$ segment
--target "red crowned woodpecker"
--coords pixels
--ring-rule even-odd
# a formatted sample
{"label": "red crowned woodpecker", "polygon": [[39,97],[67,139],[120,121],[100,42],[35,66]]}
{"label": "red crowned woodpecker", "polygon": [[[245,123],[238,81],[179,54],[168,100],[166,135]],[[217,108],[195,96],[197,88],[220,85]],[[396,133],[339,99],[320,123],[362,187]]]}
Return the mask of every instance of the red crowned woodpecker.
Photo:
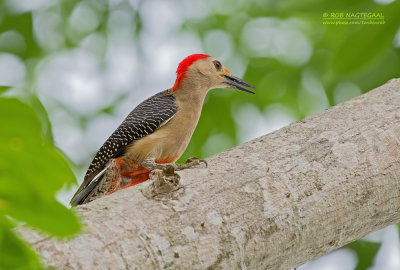
{"label": "red crowned woodpecker", "polygon": [[95,156],[87,171],[83,182],[71,200],[71,205],[77,205],[90,201],[91,195],[102,182],[106,171],[111,166],[120,166],[126,162],[130,162],[130,171],[121,170],[120,174],[128,178],[129,182],[111,183],[104,194],[108,194],[120,189],[137,184],[149,179],[149,174],[153,169],[162,168],[167,164],[173,164],[182,155],[186,148],[197,125],[201,112],[204,99],[208,91],[215,88],[231,88],[254,94],[249,88],[256,88],[250,84],[232,75],[216,58],[202,54],[193,54],[184,59],[177,68],[177,77],[173,87],[154,95],[141,103],[131,112],[101,147]]}

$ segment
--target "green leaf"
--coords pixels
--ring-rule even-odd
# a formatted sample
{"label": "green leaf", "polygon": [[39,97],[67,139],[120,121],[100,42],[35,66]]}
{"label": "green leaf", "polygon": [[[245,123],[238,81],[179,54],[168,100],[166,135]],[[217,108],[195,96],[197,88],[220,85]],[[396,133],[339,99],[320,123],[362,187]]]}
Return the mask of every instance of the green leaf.
{"label": "green leaf", "polygon": [[399,239],[400,241],[400,223],[397,223],[398,233]]}
{"label": "green leaf", "polygon": [[13,98],[0,98],[0,123],[2,127],[0,131],[0,184],[2,188],[0,192],[0,212],[19,220],[27,222],[27,224],[56,236],[67,236],[79,232],[80,224],[72,212],[60,204],[55,198],[55,194],[66,184],[75,182],[75,178],[68,164],[59,151],[45,138],[40,120],[36,116],[32,108],[18,100]]}
{"label": "green leaf", "polygon": [[[385,24],[381,25],[340,26],[343,27],[350,27],[351,31],[345,36],[343,36],[343,41],[339,48],[335,54],[333,65],[333,71],[340,74],[344,74],[356,71],[375,61],[387,51],[391,46],[395,35],[400,25],[400,16],[398,16],[400,9],[400,1],[396,1],[391,4],[384,7],[378,6],[368,12],[382,13],[385,18]],[[330,26],[331,30],[334,31],[339,26]]]}
{"label": "green leaf", "polygon": [[29,103],[30,105],[34,110],[41,123],[44,135],[47,140],[53,144],[54,140],[52,132],[52,126],[49,117],[45,108],[39,99],[36,95],[31,94],[30,96],[29,94]]}
{"label": "green leaf", "polygon": [[355,270],[365,270],[372,266],[373,262],[374,259],[381,245],[381,243],[372,242],[363,240],[358,240],[344,247],[349,248],[356,252],[358,258],[358,262],[356,267]]}
{"label": "green leaf", "polygon": [[19,239],[11,229],[12,227],[11,222],[5,217],[0,215],[0,270],[25,270],[44,269],[40,264],[39,260],[34,251],[29,248],[21,239]]}
{"label": "green leaf", "polygon": [[5,92],[12,87],[8,86],[0,86],[0,95]]}
{"label": "green leaf", "polygon": [[[15,31],[22,35],[24,39],[22,44],[19,41],[17,46],[8,46],[2,49],[8,52],[15,54],[24,59],[32,58],[40,56],[41,50],[36,41],[36,38],[34,34],[33,27],[32,13],[27,12],[20,14],[14,14],[14,12],[9,11],[8,13],[6,12],[1,18],[0,29],[0,33],[2,33],[11,30]],[[5,4],[5,6],[0,8],[1,11],[7,11],[7,6],[10,6]],[[1,1],[1,3],[6,1]]]}

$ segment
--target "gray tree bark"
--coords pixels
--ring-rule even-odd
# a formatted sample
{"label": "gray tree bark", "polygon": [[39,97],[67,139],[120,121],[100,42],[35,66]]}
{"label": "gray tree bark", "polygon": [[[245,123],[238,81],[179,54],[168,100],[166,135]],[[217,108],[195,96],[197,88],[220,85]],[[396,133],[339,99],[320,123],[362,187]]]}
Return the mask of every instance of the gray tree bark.
{"label": "gray tree bark", "polygon": [[181,180],[155,176],[149,181],[94,201],[76,209],[86,226],[84,233],[70,240],[58,241],[25,229],[19,230],[23,237],[33,244],[47,265],[62,269],[288,269],[314,259],[346,244],[400,220],[400,79],[396,79],[368,93],[293,124],[207,159],[208,168],[201,166],[179,172]]}

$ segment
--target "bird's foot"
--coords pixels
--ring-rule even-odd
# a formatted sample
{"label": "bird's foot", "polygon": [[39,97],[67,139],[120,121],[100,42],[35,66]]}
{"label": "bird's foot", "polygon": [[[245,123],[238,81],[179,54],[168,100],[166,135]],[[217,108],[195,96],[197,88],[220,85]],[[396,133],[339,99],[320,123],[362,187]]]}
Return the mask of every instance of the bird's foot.
{"label": "bird's foot", "polygon": [[159,164],[155,162],[155,160],[148,159],[144,160],[141,164],[144,168],[151,171],[150,178],[152,181],[148,187],[142,192],[146,197],[151,198],[171,198],[171,196],[175,196],[175,192],[171,192],[183,188],[180,184],[180,177],[175,171],[187,169],[203,163],[207,166],[207,161],[194,157],[187,160],[184,164],[166,163]]}
{"label": "bird's foot", "polygon": [[204,163],[206,168],[208,167],[206,160],[197,158],[198,157],[192,157],[188,159],[187,159],[185,163],[181,164],[178,165],[178,169],[181,170],[193,167],[194,166],[201,165],[199,164]]}
{"label": "bird's foot", "polygon": [[152,171],[155,170],[162,170],[165,175],[174,175],[176,170],[177,171],[182,170],[193,167],[194,166],[201,165],[199,164],[204,163],[207,168],[207,164],[208,165],[206,161],[202,159],[200,159],[196,157],[193,157],[188,159],[185,163],[182,164],[168,163],[157,164],[154,160],[147,160],[147,159],[142,162],[142,166],[147,169]]}
{"label": "bird's foot", "polygon": [[163,171],[164,174],[168,176],[169,175],[173,175],[175,174],[175,170],[178,170],[178,165],[174,163],[167,163],[159,164],[154,161],[155,160],[149,159],[145,159],[141,164],[143,167],[147,169],[152,171],[159,170]]}

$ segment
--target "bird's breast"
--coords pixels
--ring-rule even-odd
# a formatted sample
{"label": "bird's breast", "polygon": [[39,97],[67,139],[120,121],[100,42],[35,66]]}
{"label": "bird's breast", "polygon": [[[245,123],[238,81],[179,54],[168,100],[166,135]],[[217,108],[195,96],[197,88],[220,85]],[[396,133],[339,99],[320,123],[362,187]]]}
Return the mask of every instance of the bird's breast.
{"label": "bird's breast", "polygon": [[197,125],[201,112],[201,108],[181,106],[173,117],[165,124],[151,134],[136,141],[130,146],[124,156],[129,159],[134,159],[140,162],[147,158],[151,158],[161,161],[175,162],[182,155],[189,143],[193,133]]}

